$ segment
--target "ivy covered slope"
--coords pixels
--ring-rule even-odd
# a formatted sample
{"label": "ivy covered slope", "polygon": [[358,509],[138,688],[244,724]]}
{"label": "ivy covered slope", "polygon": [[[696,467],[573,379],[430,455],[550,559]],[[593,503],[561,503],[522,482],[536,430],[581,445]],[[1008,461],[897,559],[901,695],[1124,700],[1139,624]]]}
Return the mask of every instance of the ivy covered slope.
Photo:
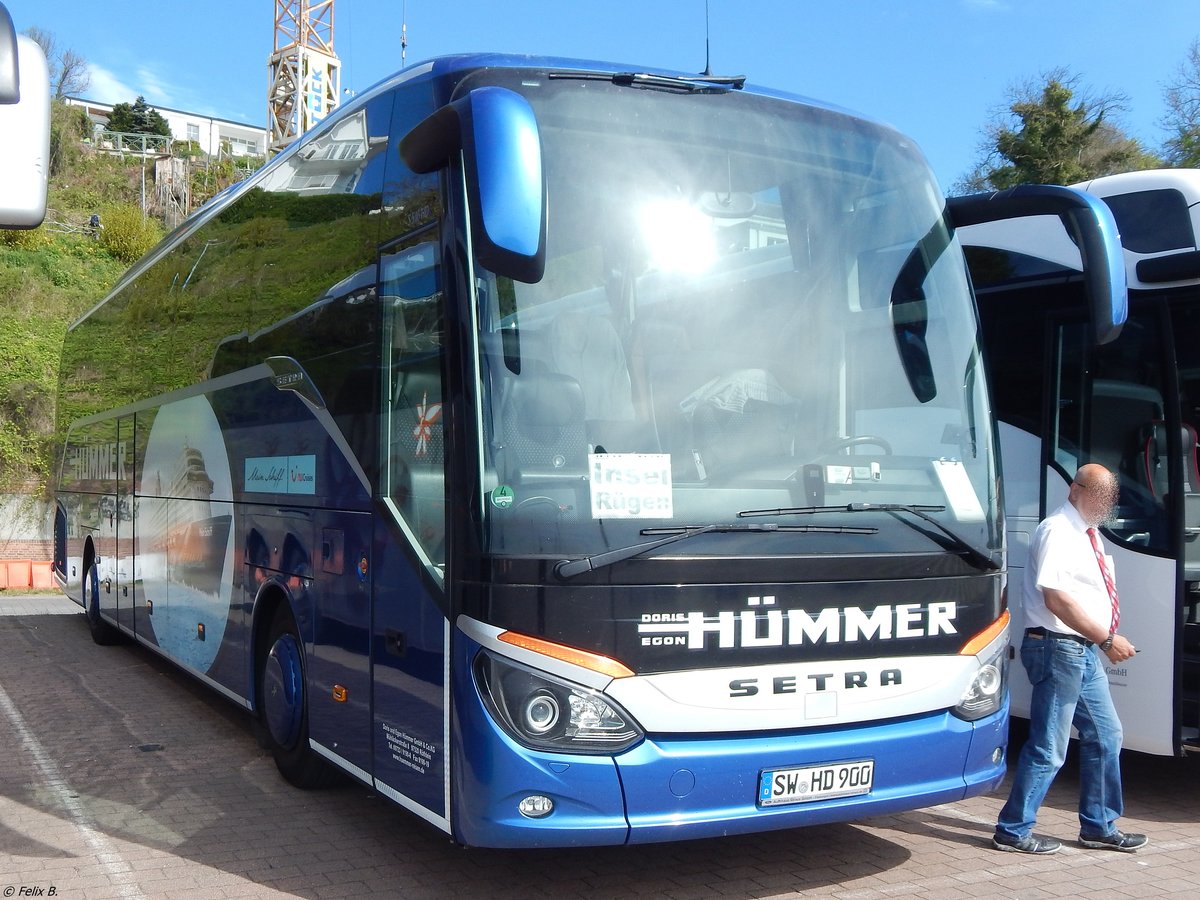
{"label": "ivy covered slope", "polygon": [[54,427],[54,403],[61,346],[65,329],[76,317],[103,296],[125,267],[110,256],[93,241],[60,234],[46,240],[11,241],[7,234],[0,241],[0,335],[4,345],[0,359],[0,493],[22,493],[40,490],[47,480]]}
{"label": "ivy covered slope", "polygon": [[[30,231],[0,231],[0,493],[39,493],[47,488],[55,442],[55,401],[62,338],[70,323],[104,297],[129,264],[157,241],[163,230],[153,219],[145,220],[140,209],[141,162],[92,152],[83,141],[90,132],[90,123],[76,111],[55,104],[47,219],[41,228]],[[87,228],[92,214],[99,215],[105,227],[97,232]]]}

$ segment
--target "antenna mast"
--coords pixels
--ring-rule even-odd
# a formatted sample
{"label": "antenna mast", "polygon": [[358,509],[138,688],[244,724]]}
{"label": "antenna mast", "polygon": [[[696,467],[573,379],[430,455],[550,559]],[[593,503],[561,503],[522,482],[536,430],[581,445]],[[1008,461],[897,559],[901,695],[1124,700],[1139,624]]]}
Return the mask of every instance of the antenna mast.
{"label": "antenna mast", "polygon": [[340,91],[340,62],[334,50],[334,0],[275,0],[275,23],[274,50],[269,60],[268,113],[269,142],[268,151],[274,155],[338,107]]}

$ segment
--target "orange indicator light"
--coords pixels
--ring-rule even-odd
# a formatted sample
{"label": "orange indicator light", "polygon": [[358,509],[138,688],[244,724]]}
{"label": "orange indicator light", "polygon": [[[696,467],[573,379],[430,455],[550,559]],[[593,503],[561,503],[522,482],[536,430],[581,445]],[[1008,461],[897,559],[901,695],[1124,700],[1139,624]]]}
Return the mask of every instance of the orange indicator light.
{"label": "orange indicator light", "polygon": [[508,631],[497,636],[500,641],[595,671],[616,678],[630,677],[636,673],[617,660],[595,653],[514,632]]}
{"label": "orange indicator light", "polygon": [[1010,618],[1010,613],[1006,609],[997,619],[986,628],[971,638],[959,651],[959,655],[976,655],[985,647],[998,637],[1008,625]]}

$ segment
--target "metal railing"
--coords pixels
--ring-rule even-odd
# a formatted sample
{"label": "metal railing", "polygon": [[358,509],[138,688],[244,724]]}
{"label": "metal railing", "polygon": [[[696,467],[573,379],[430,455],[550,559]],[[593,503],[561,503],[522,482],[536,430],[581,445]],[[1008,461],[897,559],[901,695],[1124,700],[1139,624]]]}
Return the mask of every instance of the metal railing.
{"label": "metal railing", "polygon": [[123,154],[128,153],[141,156],[161,156],[170,154],[173,140],[169,135],[115,132],[96,128],[93,137],[93,144],[97,149]]}

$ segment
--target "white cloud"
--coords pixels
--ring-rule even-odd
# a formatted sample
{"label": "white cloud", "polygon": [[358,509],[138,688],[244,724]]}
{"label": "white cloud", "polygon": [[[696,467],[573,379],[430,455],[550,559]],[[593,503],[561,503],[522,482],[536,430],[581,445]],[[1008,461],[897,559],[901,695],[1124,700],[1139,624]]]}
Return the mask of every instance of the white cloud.
{"label": "white cloud", "polygon": [[89,63],[88,67],[91,83],[88,93],[90,99],[108,103],[132,102],[140,95],[152,106],[160,105],[175,108],[174,98],[178,91],[176,87],[148,66],[139,66],[132,72],[116,73],[95,63]]}
{"label": "white cloud", "polygon": [[152,105],[160,105],[177,109],[177,105],[173,98],[178,94],[178,90],[171,84],[152,69],[146,66],[139,66],[136,72],[137,83],[141,86],[140,94]]}
{"label": "white cloud", "polygon": [[180,87],[146,64],[139,65],[134,71],[118,74],[94,63],[89,63],[91,85],[87,93],[88,98],[111,104],[126,102],[131,103],[139,96],[143,97],[151,107],[187,110],[207,115],[210,103],[195,96],[193,91]]}
{"label": "white cloud", "polygon": [[89,63],[88,72],[90,79],[90,86],[87,92],[88,98],[99,102],[111,104],[134,101],[139,92],[122,81],[118,75],[94,63]]}
{"label": "white cloud", "polygon": [[[84,95],[89,99],[104,103],[113,104],[125,102],[131,103],[141,95],[152,108],[182,110],[196,114],[221,118],[231,118],[231,111],[214,105],[212,97],[206,95],[185,80],[179,82],[163,75],[159,66],[152,62],[142,62],[131,70],[123,70],[118,73],[95,63],[88,63],[90,86]],[[237,119],[249,121],[249,117],[239,113]]]}

